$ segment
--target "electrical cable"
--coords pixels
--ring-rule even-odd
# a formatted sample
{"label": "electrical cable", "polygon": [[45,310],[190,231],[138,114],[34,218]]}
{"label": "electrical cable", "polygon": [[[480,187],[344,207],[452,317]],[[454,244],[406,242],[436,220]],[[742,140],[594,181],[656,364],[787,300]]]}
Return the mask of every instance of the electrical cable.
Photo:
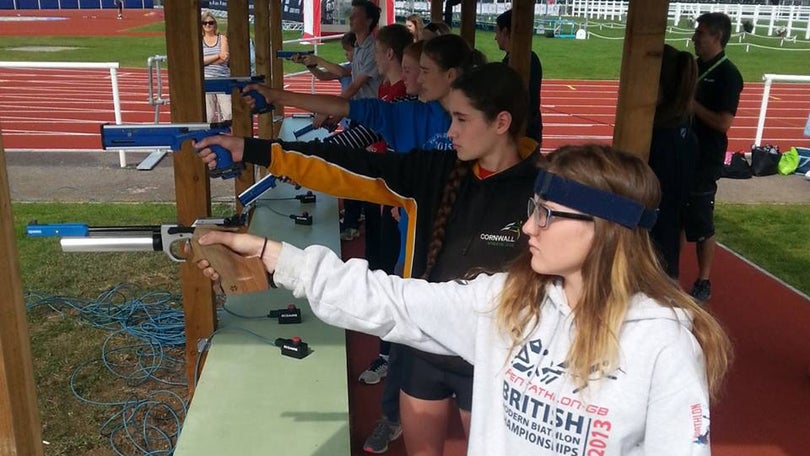
{"label": "electrical cable", "polygon": [[[48,296],[28,291],[25,296],[26,307],[29,311],[42,306],[65,316],[77,316],[86,325],[111,332],[102,345],[100,359],[92,359],[81,364],[72,371],[69,382],[70,390],[80,402],[96,406],[105,406],[114,409],[113,413],[100,427],[100,433],[108,437],[114,453],[122,456],[134,454],[161,456],[172,454],[187,410],[187,401],[175,392],[163,389],[150,391],[146,397],[138,397],[137,393],[123,400],[110,400],[91,398],[83,388],[82,381],[85,377],[96,380],[102,365],[113,378],[124,381],[126,391],[150,381],[173,387],[186,387],[184,363],[181,349],[185,346],[184,317],[180,296],[167,292],[150,292],[133,298],[136,292],[130,284],[119,284],[103,292],[95,299],[80,298],[57,295]],[[173,355],[172,351],[181,353]]]}
{"label": "electrical cable", "polygon": [[295,216],[295,214],[286,214],[280,211],[275,209],[269,205],[265,204],[257,204],[257,207],[263,207],[276,214],[282,216],[286,218],[290,218]]}

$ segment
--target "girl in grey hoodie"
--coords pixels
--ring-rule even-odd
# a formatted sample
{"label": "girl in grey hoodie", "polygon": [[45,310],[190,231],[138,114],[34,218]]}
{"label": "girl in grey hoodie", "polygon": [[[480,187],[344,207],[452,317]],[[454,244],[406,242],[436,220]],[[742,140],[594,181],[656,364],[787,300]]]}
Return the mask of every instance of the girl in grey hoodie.
{"label": "girl in grey hoodie", "polygon": [[[212,232],[199,239],[202,244],[220,243],[245,256],[259,256],[277,284],[310,301],[314,314],[329,324],[367,333],[433,353],[459,355],[475,366],[472,417],[468,455],[709,455],[710,398],[719,387],[730,361],[730,342],[717,321],[667,278],[656,258],[648,232],[655,222],[659,191],[655,176],[640,158],[603,146],[565,146],[549,154],[538,174],[521,233],[528,237],[528,251],[505,272],[464,281],[433,283],[370,271],[363,259],[344,262],[326,248],[315,246],[302,249],[249,234]],[[219,276],[205,259],[197,264],[214,281]]]}

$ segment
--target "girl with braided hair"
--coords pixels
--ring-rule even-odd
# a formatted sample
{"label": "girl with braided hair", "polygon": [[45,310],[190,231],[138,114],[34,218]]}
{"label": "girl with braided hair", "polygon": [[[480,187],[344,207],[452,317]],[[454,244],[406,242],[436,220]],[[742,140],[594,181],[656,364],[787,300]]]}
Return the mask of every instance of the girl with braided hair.
{"label": "girl with braided hair", "polygon": [[[403,276],[421,278],[433,282],[465,278],[470,270],[500,271],[525,248],[526,238],[519,231],[525,217],[525,200],[531,196],[539,153],[536,142],[523,136],[528,99],[521,77],[506,65],[493,63],[469,70],[454,80],[447,98],[447,106],[452,118],[447,134],[453,143],[453,150],[416,150],[408,154],[371,154],[338,146],[315,143],[290,143],[220,136],[205,139],[196,144],[204,161],[214,167],[216,158],[207,147],[216,144],[231,151],[234,160],[267,166],[271,174],[288,176],[305,187],[339,196],[365,200],[381,204],[404,207],[409,217]],[[442,451],[450,410],[449,405],[454,399],[461,411],[462,423],[468,432],[472,403],[473,367],[460,357],[409,350],[403,357],[403,380],[400,411],[406,446],[410,454],[431,454]],[[436,302],[437,309],[444,306],[444,302]]]}

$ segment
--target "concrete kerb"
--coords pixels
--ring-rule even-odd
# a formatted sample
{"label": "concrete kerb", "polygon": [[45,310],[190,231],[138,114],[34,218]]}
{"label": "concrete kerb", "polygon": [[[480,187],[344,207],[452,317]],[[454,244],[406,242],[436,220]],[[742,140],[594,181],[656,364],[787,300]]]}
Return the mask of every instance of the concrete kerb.
{"label": "concrete kerb", "polygon": [[[124,168],[119,168],[116,153],[104,152],[6,152],[12,202],[40,202],[49,201],[72,202],[174,202],[175,196],[171,154],[166,156],[157,167],[150,171],[140,171],[135,168],[140,158],[136,152],[129,152],[131,164]],[[810,204],[810,181],[799,175],[783,176],[776,175],[743,180],[720,179],[717,201],[723,203],[755,204],[760,203],[789,204]],[[211,182],[212,200],[217,201],[234,201],[233,182],[214,178]]]}

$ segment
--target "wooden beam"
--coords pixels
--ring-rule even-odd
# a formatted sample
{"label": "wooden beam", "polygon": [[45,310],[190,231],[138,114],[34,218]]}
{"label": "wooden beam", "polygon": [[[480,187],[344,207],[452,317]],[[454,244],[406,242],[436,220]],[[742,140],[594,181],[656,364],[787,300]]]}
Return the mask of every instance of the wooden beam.
{"label": "wooden beam", "polygon": [[[430,12],[430,22],[443,22],[443,12],[444,0],[431,0],[430,5],[431,5]],[[452,24],[447,24],[448,26],[452,26]]]}
{"label": "wooden beam", "polygon": [[[206,117],[203,88],[202,38],[199,0],[165,2],[166,40],[170,86],[171,120],[175,123],[204,122]],[[181,263],[180,274],[185,320],[186,342],[186,368],[190,394],[193,394],[193,380],[196,376],[197,343],[201,339],[208,338],[215,329],[216,321],[214,295],[210,280],[204,277],[193,263]],[[197,218],[210,216],[210,184],[205,164],[194,153],[191,142],[187,141],[180,152],[175,153],[173,162],[178,222],[189,227]]]}
{"label": "wooden beam", "polygon": [[[272,73],[272,87],[280,89],[284,87],[284,76],[283,59],[276,58],[276,52],[282,49],[283,45],[282,30],[282,8],[281,1],[270,1],[270,19],[269,23],[270,35],[270,58]],[[275,107],[272,115],[280,119],[278,122],[273,122],[273,137],[277,137],[281,127],[281,121],[284,115],[284,107],[279,105]]]}
{"label": "wooden beam", "polygon": [[[249,33],[249,13],[247,0],[232,0],[227,2],[228,20],[228,39],[230,54],[229,65],[232,77],[250,76]],[[235,136],[253,137],[253,124],[249,106],[243,101],[239,90],[235,89],[232,94],[232,131]],[[255,183],[253,164],[245,164],[245,170],[234,181],[235,194],[238,195]],[[242,206],[237,200],[237,210],[241,212]]]}
{"label": "wooden beam", "polygon": [[462,0],[461,9],[461,21],[460,34],[471,47],[475,48],[476,22],[476,0]]}
{"label": "wooden beam", "polygon": [[[280,2],[265,0],[254,0],[254,21],[256,64],[256,70],[258,74],[265,75],[268,83],[272,85],[271,58],[271,53],[270,9],[271,5],[279,4],[278,9],[280,9]],[[258,137],[268,139],[273,137],[272,113],[260,115],[258,121]]]}
{"label": "wooden beam", "polygon": [[613,139],[613,146],[641,156],[646,160],[649,155],[654,115],[658,96],[658,87],[662,54],[667,23],[668,0],[647,0],[643,2],[636,0],[629,2],[629,7],[623,51],[616,118]]}
{"label": "wooden beam", "polygon": [[21,282],[18,254],[16,246],[8,176],[1,134],[0,137],[0,220],[4,220],[0,225],[0,290],[3,290],[0,299],[0,454],[14,456],[39,456],[43,454],[40,418],[37,402],[26,313]]}
{"label": "wooden beam", "polygon": [[530,73],[532,44],[534,25],[534,0],[514,0],[512,4],[512,15],[509,57],[509,65],[517,71],[523,78],[525,84],[528,88]]}

